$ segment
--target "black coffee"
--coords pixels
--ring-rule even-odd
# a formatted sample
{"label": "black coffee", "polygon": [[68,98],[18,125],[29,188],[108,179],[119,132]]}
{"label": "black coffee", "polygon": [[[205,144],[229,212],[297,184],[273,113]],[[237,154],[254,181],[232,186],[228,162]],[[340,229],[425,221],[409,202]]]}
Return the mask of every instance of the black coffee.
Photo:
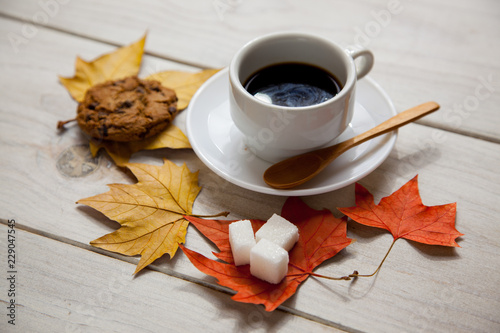
{"label": "black coffee", "polygon": [[333,75],[318,67],[301,63],[282,63],[266,67],[256,72],[245,82],[244,86],[247,91],[256,97],[266,102],[281,106],[294,107],[299,107],[312,105],[321,103],[333,97],[339,93],[342,87],[338,81]]}

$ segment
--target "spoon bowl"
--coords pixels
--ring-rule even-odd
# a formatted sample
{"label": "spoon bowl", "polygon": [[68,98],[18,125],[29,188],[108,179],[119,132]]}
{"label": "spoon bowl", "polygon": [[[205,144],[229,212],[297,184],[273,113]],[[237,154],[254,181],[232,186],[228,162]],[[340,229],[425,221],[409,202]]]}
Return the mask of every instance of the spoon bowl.
{"label": "spoon bowl", "polygon": [[372,129],[345,141],[332,146],[309,152],[286,159],[271,166],[265,171],[263,176],[264,180],[269,186],[280,189],[287,189],[295,187],[304,183],[313,178],[325,168],[329,164],[346,151],[362,143],[403,126],[414,121],[439,109],[440,106],[434,102],[427,102],[402,112],[378,125]]}

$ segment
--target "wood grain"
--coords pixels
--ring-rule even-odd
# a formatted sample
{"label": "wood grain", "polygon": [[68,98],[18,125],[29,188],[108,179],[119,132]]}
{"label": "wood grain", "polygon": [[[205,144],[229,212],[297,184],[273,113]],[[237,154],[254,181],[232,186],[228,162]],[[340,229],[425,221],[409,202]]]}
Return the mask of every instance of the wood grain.
{"label": "wood grain", "polygon": [[[47,26],[84,37],[117,45],[126,45],[148,31],[147,52],[169,59],[205,67],[226,67],[235,51],[249,40],[260,35],[281,30],[296,30],[314,33],[334,40],[345,46],[359,44],[370,48],[375,54],[375,66],[371,74],[388,92],[399,111],[428,100],[436,100],[442,107],[442,111],[425,119],[421,123],[448,130],[500,142],[500,114],[495,111],[500,102],[499,67],[500,48],[497,42],[500,37],[500,3],[495,0],[482,0],[471,2],[459,2],[451,0],[425,1],[409,1],[368,0],[354,4],[337,1],[312,0],[306,3],[296,0],[284,2],[277,0],[266,1],[206,0],[173,1],[154,0],[142,1],[140,8],[134,1],[71,1],[59,6],[46,21]],[[30,23],[37,14],[44,11],[38,0],[9,1],[0,8],[0,12]],[[12,31],[21,34],[21,28]]]}
{"label": "wood grain", "polygon": [[[18,229],[16,233],[19,258],[16,277],[17,305],[15,327],[2,322],[2,332],[117,332],[202,331],[233,332],[237,330],[252,330],[264,332],[273,329],[282,329],[293,332],[315,331],[336,332],[336,329],[293,315],[279,311],[269,314],[257,307],[250,308],[242,304],[230,304],[225,299],[228,295],[164,274],[151,271],[137,278],[130,274],[133,265],[88,251],[74,246]],[[0,238],[7,239],[7,229],[5,225],[0,225]],[[90,273],[88,267],[92,267]]]}
{"label": "wood grain", "polygon": [[[123,295],[113,294],[123,307],[105,304],[92,313],[87,309],[109,278],[132,274],[137,258],[110,258],[95,253],[82,245],[119,227],[99,213],[74,203],[79,199],[107,191],[106,183],[134,183],[131,175],[117,168],[103,155],[95,171],[84,177],[67,177],[57,167],[59,158],[71,147],[86,144],[86,139],[75,126],[61,134],[56,131],[57,121],[72,118],[77,106],[57,80],[57,75],[71,75],[76,55],[88,60],[139,38],[148,26],[150,32],[141,77],[166,69],[198,70],[191,63],[212,67],[224,65],[239,46],[250,37],[270,30],[295,27],[349,42],[355,32],[352,28],[373,20],[370,11],[386,8],[386,1],[374,1],[338,6],[339,11],[328,10],[333,3],[312,1],[327,7],[304,8],[297,2],[241,2],[241,6],[226,11],[223,21],[211,11],[211,2],[171,2],[151,1],[149,6],[139,7],[128,1],[93,2],[70,1],[48,21],[49,28],[36,27],[38,32],[15,52],[8,37],[0,39],[1,92],[0,119],[0,219],[13,219],[38,233],[23,233],[19,241],[27,276],[33,276],[33,283],[21,283],[27,329],[47,331],[50,324],[64,331],[65,325],[76,325],[81,331],[97,329],[126,331],[141,328],[153,331],[163,327],[160,319],[174,306],[180,309],[171,316],[174,327],[182,327],[190,315],[202,316],[210,329],[250,329],[244,316],[258,307],[236,303],[209,278],[198,272],[180,252],[172,261],[165,258],[156,261],[152,269],[127,282]],[[498,289],[500,237],[498,198],[500,194],[498,127],[497,94],[492,94],[456,128],[447,128],[439,118],[400,128],[397,144],[387,160],[376,170],[360,182],[379,199],[391,193],[418,173],[421,195],[426,206],[458,202],[457,229],[466,235],[459,240],[460,249],[449,249],[398,241],[382,270],[375,279],[360,279],[354,282],[335,282],[309,279],[281,309],[277,320],[271,319],[263,329],[308,330],[342,328],[349,331],[391,332],[437,331],[441,332],[500,331],[500,293]],[[401,13],[370,44],[378,60],[372,75],[389,93],[400,110],[430,99],[440,102],[443,111],[473,94],[481,76],[497,78],[498,22],[493,19],[498,11],[498,3],[484,0],[473,5],[448,1],[404,3],[408,10]],[[160,165],[164,156],[179,164],[185,162],[192,171],[200,170],[200,184],[204,187],[192,208],[198,215],[230,210],[230,218],[267,218],[280,210],[285,198],[254,193],[231,184],[212,173],[191,151],[160,150],[135,155],[134,161]],[[349,227],[348,236],[359,240],[317,270],[321,274],[338,276],[357,270],[371,272],[377,265],[392,241],[389,234],[353,223]],[[41,9],[37,1],[10,1],[1,7],[0,12],[13,18],[0,17],[0,35],[22,34],[23,27]],[[339,215],[335,208],[354,204],[354,189],[352,185],[340,190],[303,199],[315,209],[327,208]],[[190,227],[186,246],[208,255],[214,248]],[[453,13],[437,21],[435,10]],[[152,322],[145,324],[133,316],[133,311]],[[457,44],[450,50],[444,40]],[[175,120],[183,127],[184,115]],[[441,117],[451,117],[459,114],[443,113]],[[193,309],[189,315],[184,315],[186,307]],[[274,316],[258,311],[266,319]],[[468,19],[459,24],[466,13]]]}

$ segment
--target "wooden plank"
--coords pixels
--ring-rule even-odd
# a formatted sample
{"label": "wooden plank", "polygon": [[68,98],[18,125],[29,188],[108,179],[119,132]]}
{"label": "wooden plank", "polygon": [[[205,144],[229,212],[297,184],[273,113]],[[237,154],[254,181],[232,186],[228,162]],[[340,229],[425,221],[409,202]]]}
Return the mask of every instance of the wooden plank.
{"label": "wooden plank", "polygon": [[[2,332],[159,332],[167,329],[174,332],[187,331],[205,331],[232,332],[236,330],[264,332],[271,330],[284,330],[294,332],[341,332],[336,329],[281,311],[266,313],[259,307],[249,305],[228,303],[226,294],[157,272],[150,271],[135,278],[129,273],[133,268],[130,264],[91,252],[87,250],[17,229],[15,233],[16,273],[11,273],[13,288],[2,282],[3,289],[0,299],[4,305],[15,299],[13,325],[8,323],[5,314],[0,325]],[[7,238],[7,227],[3,223],[0,227],[2,245]],[[7,258],[6,247],[2,246],[2,257]],[[7,291],[10,287],[16,295],[7,296]]]}
{"label": "wooden plank", "polygon": [[[283,30],[297,30],[315,33],[337,41],[345,46],[357,43],[372,49],[376,56],[376,64],[371,75],[388,91],[399,111],[431,99],[442,104],[443,112],[426,117],[419,123],[500,142],[500,132],[497,125],[500,121],[500,115],[496,110],[500,102],[499,86],[500,68],[497,60],[500,55],[500,47],[497,42],[500,36],[500,3],[495,0],[483,0],[472,2],[460,2],[448,0],[411,2],[403,1],[370,0],[355,4],[333,1],[311,0],[306,6],[298,2],[267,1],[193,0],[184,2],[155,0],[142,1],[140,8],[135,1],[92,1],[30,0],[8,2],[1,7],[0,13],[24,20],[27,27],[34,21],[82,36],[121,45],[129,43],[148,31],[148,52],[179,61],[207,67],[222,67],[227,65],[235,51],[247,41],[262,34]],[[23,36],[23,29],[20,27],[10,32]],[[35,32],[33,38],[26,27],[28,41],[37,37]],[[26,45],[20,44],[18,48],[22,51]]]}
{"label": "wooden plank", "polygon": [[[354,283],[308,280],[290,300],[285,303],[283,309],[311,318],[318,318],[332,325],[356,330],[380,332],[431,329],[442,331],[481,331],[492,332],[500,330],[500,297],[495,276],[500,273],[500,265],[498,257],[500,231],[496,219],[500,212],[496,199],[500,194],[500,180],[497,171],[500,160],[500,145],[418,125],[409,125],[401,130],[396,147],[385,163],[361,182],[379,198],[389,194],[418,173],[425,205],[434,205],[458,201],[457,228],[466,235],[460,242],[462,249],[453,250],[424,246],[404,241],[398,242],[382,271],[375,279],[360,280]],[[76,106],[56,80],[59,73],[70,75],[75,55],[84,53],[92,56],[111,50],[109,46],[62,33],[41,29],[38,37],[30,41],[25,52],[14,55],[7,53],[0,54],[0,62],[6,72],[0,79],[4,103],[0,107],[0,153],[3,158],[0,164],[0,181],[0,209],[3,218],[14,218],[20,224],[84,244],[118,227],[97,212],[74,204],[78,199],[104,192],[108,183],[133,183],[132,179],[103,158],[98,169],[87,177],[71,178],[61,175],[56,166],[58,157],[66,148],[85,142],[76,127],[61,135],[56,134],[55,123],[73,113]],[[164,156],[178,163],[186,162],[190,170],[200,170],[200,183],[204,188],[195,203],[194,212],[204,214],[230,210],[234,219],[245,217],[265,219],[280,210],[285,198],[254,193],[229,184],[209,171],[191,151],[162,151],[138,155],[135,161],[159,164]],[[375,268],[390,244],[390,235],[353,224],[347,235],[358,239],[356,243],[318,269],[319,274],[339,276],[357,269],[368,272]],[[338,214],[335,208],[354,204],[353,185],[337,191],[303,199],[316,210],[325,207]],[[172,271],[213,284],[214,280],[199,273],[181,253],[171,261],[164,257],[155,263],[155,269],[166,272]],[[191,227],[187,236],[187,246],[208,255],[213,248]],[[1,34],[20,28],[20,22],[2,19],[0,29]],[[159,66],[182,66],[146,56],[146,62],[157,62]],[[225,295],[226,307],[238,306]],[[153,273],[147,272],[137,277],[134,283]],[[201,288],[200,293],[211,293],[210,289]],[[86,271],[94,266],[85,263]]]}

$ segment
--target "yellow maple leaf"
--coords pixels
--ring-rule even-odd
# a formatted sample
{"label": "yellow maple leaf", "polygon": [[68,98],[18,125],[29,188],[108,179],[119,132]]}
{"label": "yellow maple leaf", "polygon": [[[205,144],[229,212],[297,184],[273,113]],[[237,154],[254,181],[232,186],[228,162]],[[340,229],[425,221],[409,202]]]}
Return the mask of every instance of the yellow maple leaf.
{"label": "yellow maple leaf", "polygon": [[[115,80],[134,75],[138,75],[144,50],[146,35],[138,41],[101,56],[88,63],[77,56],[75,67],[75,75],[70,78],[59,77],[61,82],[77,102],[81,102],[84,98],[86,91],[96,84],[111,80]],[[118,166],[124,166],[135,152],[143,150],[150,150],[164,148],[182,149],[192,147],[182,130],[171,124],[161,133],[153,137],[144,140],[129,142],[98,141],[93,138],[90,142],[90,149],[94,157],[101,148],[105,149]],[[185,109],[196,91],[205,81],[218,71],[218,69],[207,69],[195,73],[178,71],[166,71],[151,75],[146,79],[155,79],[161,82],[164,86],[174,90],[178,98],[177,106],[179,110]],[[76,119],[58,122],[58,128],[62,128],[67,123]]]}
{"label": "yellow maple leaf", "polygon": [[75,67],[75,74],[72,78],[59,77],[60,81],[66,88],[74,99],[78,102],[83,101],[86,91],[91,87],[96,84],[111,80],[115,80],[138,74],[140,67],[144,50],[146,35],[139,40],[132,44],[120,48],[110,53],[105,54],[89,62],[83,60],[77,56]]}
{"label": "yellow maple leaf", "polygon": [[89,141],[90,150],[94,158],[100,149],[104,148],[110,157],[112,158],[116,165],[123,167],[130,159],[133,153],[143,150],[151,150],[163,148],[171,148],[175,149],[192,148],[186,136],[177,126],[170,124],[167,129],[155,136],[139,141],[125,142],[103,141],[98,142],[94,140]]}
{"label": "yellow maple leaf", "polygon": [[172,162],[165,159],[163,166],[156,166],[144,164],[130,164],[126,165],[139,181],[135,184],[110,184],[108,192],[80,200],[76,203],[87,205],[99,211],[109,218],[120,223],[121,227],[117,230],[93,241],[89,244],[100,248],[130,256],[142,255],[134,273],[135,274],[166,253],[173,257],[180,243],[184,243],[188,222],[183,216],[192,215],[192,206],[201,188],[198,184],[198,172],[191,173],[186,165],[178,166]]}
{"label": "yellow maple leaf", "polygon": [[221,69],[206,69],[201,71],[193,73],[180,71],[165,71],[153,74],[145,78],[148,80],[158,80],[162,85],[175,91],[178,98],[177,106],[179,110],[185,109],[188,105],[192,97],[202,84]]}

